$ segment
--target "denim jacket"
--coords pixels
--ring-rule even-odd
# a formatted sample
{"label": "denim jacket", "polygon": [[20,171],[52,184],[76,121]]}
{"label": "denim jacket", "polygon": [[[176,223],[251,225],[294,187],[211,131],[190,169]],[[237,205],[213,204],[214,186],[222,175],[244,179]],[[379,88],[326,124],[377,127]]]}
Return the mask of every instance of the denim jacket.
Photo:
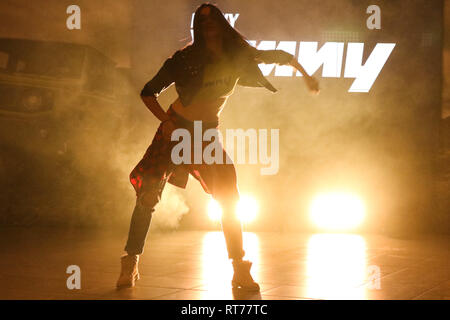
{"label": "denim jacket", "polygon": [[[178,50],[170,57],[165,61],[163,65],[153,78],[147,82],[141,92],[141,96],[153,96],[158,97],[159,94],[175,82],[177,92],[183,105],[187,106],[201,85],[203,77],[203,68],[207,59],[196,52],[193,46],[190,45],[182,49]],[[235,57],[234,62],[239,71],[240,75],[237,85],[252,87],[264,87],[273,92],[278,91],[264,76],[258,66],[259,63],[271,64],[286,65],[293,59],[293,55],[282,50],[259,50],[253,47],[249,47],[252,49],[245,54],[241,54]]]}

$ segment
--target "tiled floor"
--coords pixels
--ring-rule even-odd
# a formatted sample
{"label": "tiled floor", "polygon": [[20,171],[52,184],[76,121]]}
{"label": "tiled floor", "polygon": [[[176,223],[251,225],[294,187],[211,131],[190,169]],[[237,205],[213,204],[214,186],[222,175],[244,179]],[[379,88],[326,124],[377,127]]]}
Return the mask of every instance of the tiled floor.
{"label": "tiled floor", "polygon": [[[260,294],[250,294],[232,290],[230,282],[232,275],[231,265],[227,259],[223,233],[183,231],[151,234],[140,263],[141,278],[135,288],[116,290],[115,284],[120,268],[119,261],[126,235],[124,232],[106,232],[79,230],[65,230],[34,228],[12,228],[0,228],[0,299],[283,299],[450,299],[450,238],[425,236],[415,239],[395,239],[378,235],[326,234],[244,233],[246,257],[253,262],[252,274],[261,286]],[[81,271],[81,289],[69,290],[66,285],[67,277],[66,268],[71,265],[78,265]]]}

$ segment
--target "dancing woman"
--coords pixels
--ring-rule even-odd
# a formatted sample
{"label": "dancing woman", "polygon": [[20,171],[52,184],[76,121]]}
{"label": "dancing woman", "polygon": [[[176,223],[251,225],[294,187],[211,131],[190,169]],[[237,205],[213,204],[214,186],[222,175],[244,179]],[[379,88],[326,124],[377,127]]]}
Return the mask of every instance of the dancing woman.
{"label": "dancing woman", "polygon": [[[310,77],[292,55],[282,50],[258,50],[250,45],[242,35],[229,24],[220,10],[212,4],[204,3],[196,10],[194,18],[194,41],[169,57],[157,73],[144,87],[141,92],[141,97],[145,105],[161,122],[151,144],[142,159],[132,171],[130,175],[130,180],[136,192],[136,204],[132,215],[128,239],[125,250],[128,253],[121,258],[121,273],[117,283],[118,287],[133,286],[139,278],[138,262],[143,250],[155,206],[159,201],[166,182],[185,188],[189,173],[200,182],[205,191],[213,196],[221,205],[223,212],[221,221],[229,257],[232,261],[234,272],[232,283],[233,287],[259,291],[259,286],[253,279],[250,273],[251,262],[243,259],[244,255],[241,224],[235,213],[235,208],[239,198],[235,168],[224,149],[222,163],[202,164],[190,163],[175,164],[171,157],[171,151],[175,142],[171,141],[171,133],[178,128],[188,129],[193,137],[194,121],[202,121],[202,130],[218,128],[219,116],[228,98],[234,91],[236,84],[254,87],[265,87],[273,92],[277,91],[263,75],[258,67],[258,63],[290,65],[301,72],[306,83],[311,92],[318,93],[318,83],[314,78]],[[166,113],[157,101],[158,95],[175,81],[178,96]]]}

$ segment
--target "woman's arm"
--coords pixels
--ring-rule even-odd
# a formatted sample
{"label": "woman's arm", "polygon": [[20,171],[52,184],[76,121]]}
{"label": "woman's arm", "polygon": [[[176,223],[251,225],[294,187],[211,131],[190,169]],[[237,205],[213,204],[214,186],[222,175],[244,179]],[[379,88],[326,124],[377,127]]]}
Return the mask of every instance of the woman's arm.
{"label": "woman's arm", "polygon": [[145,84],[140,94],[142,100],[148,109],[161,121],[165,121],[170,120],[168,116],[159,103],[158,104],[157,98],[161,92],[168,88],[175,80],[173,66],[173,58],[171,57],[165,61],[163,65],[153,78]]}
{"label": "woman's arm", "polygon": [[300,72],[304,77],[309,77],[309,76],[302,66],[300,64],[295,57],[289,62],[289,66],[290,65]]}
{"label": "woman's arm", "polygon": [[311,93],[316,94],[320,92],[318,81],[313,77],[309,75],[295,58],[292,58],[292,59],[289,64],[292,66],[302,74],[307,85]]}
{"label": "woman's arm", "polygon": [[260,50],[253,47],[252,48],[253,52],[253,56],[256,62],[260,63],[271,64],[285,65],[289,64],[292,59],[294,59],[293,55],[283,50],[275,49],[277,50]]}
{"label": "woman's arm", "polygon": [[307,85],[310,91],[315,94],[319,94],[319,86],[317,80],[309,75],[296,59],[293,55],[283,50],[260,50],[253,48],[254,55],[254,59],[259,63],[271,64],[275,63],[279,65],[289,65],[293,67],[297,70],[302,74]]}
{"label": "woman's arm", "polygon": [[145,96],[141,95],[141,98],[144,103],[151,112],[162,122],[170,120],[169,116],[166,113],[158,102],[156,97],[152,95],[153,96]]}
{"label": "woman's arm", "polygon": [[140,94],[142,100],[146,106],[152,113],[155,117],[159,119],[163,124],[162,128],[164,137],[170,140],[170,136],[175,127],[170,118],[161,106],[157,100],[158,95],[171,85],[175,81],[174,72],[173,61],[173,57],[166,60],[161,68],[157,73],[151,80],[146,83]]}
{"label": "woman's arm", "polygon": [[175,124],[172,122],[170,118],[158,102],[156,97],[154,96],[145,96],[141,95],[141,98],[144,103],[147,107],[163,124],[162,129],[164,138],[168,140],[172,139],[170,138],[172,133],[176,128]]}

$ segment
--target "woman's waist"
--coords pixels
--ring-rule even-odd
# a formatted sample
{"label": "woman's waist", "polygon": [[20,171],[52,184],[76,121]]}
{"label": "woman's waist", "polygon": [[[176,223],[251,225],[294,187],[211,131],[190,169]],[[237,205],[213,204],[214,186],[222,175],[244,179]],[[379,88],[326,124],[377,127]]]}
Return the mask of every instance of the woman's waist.
{"label": "woman's waist", "polygon": [[198,121],[202,121],[206,126],[213,127],[217,127],[219,122],[219,115],[225,103],[226,99],[222,99],[213,101],[193,101],[188,105],[183,104],[179,97],[175,102],[171,104],[170,108],[183,120],[190,122]]}
{"label": "woman's waist", "polygon": [[193,130],[195,123],[195,122],[200,121],[203,129],[216,128],[218,128],[219,122],[217,117],[212,118],[208,117],[197,117],[199,118],[194,120],[188,119],[174,108],[174,104],[171,104],[167,112],[167,113],[171,119],[176,125],[178,127],[182,127],[191,130]]}

